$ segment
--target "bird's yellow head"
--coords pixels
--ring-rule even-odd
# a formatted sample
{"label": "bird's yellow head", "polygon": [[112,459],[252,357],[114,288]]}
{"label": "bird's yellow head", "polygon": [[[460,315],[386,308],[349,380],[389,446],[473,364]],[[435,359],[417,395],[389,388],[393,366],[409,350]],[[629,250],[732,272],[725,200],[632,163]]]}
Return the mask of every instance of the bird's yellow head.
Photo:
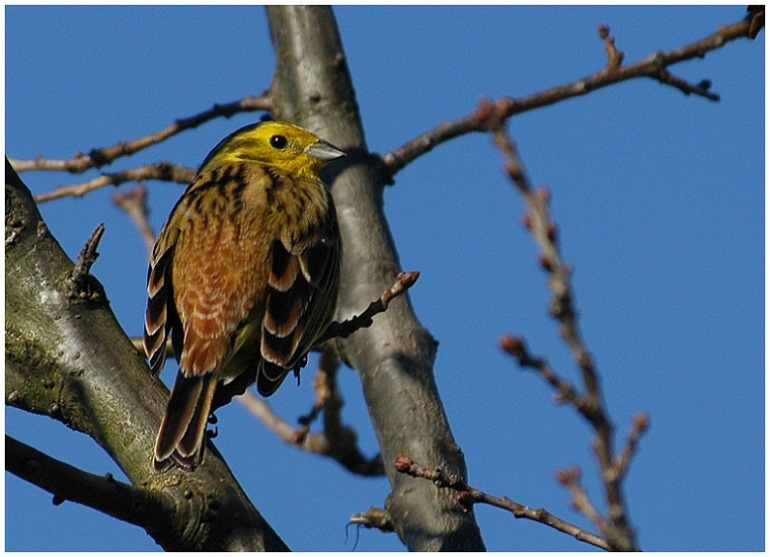
{"label": "bird's yellow head", "polygon": [[342,157],[345,153],[312,133],[296,125],[280,121],[267,121],[256,124],[251,124],[237,130],[222,140],[209,154],[201,165],[201,171],[224,165],[241,162],[254,162],[272,166],[293,174],[316,178],[321,167],[332,160]]}

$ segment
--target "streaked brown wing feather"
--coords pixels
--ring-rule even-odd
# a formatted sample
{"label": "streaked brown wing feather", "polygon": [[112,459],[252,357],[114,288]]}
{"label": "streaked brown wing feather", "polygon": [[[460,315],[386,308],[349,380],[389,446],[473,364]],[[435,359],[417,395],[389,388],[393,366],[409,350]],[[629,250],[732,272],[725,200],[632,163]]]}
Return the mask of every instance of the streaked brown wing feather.
{"label": "streaked brown wing feather", "polygon": [[178,318],[171,302],[173,298],[173,293],[171,281],[171,262],[174,250],[173,246],[161,254],[158,259],[153,261],[148,269],[147,304],[145,315],[143,342],[145,352],[150,364],[153,377],[157,377],[162,370],[166,359],[166,341],[169,328]]}
{"label": "streaked brown wing feather", "polygon": [[[337,295],[340,246],[338,239],[336,220],[328,219],[326,234],[318,234],[317,241],[309,245],[302,253],[293,254],[282,244],[277,242],[274,246],[273,266],[270,279],[261,339],[261,352],[263,359],[258,372],[257,385],[259,392],[264,396],[268,396],[276,390],[291,369],[295,368],[330,321]],[[275,285],[282,286],[280,291]]]}

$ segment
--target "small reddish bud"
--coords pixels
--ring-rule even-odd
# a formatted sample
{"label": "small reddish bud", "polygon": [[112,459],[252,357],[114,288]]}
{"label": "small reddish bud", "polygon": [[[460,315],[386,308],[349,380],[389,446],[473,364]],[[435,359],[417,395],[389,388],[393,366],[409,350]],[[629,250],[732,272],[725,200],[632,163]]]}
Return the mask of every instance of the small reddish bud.
{"label": "small reddish bud", "polygon": [[634,416],[633,420],[633,424],[636,429],[641,432],[645,431],[649,427],[650,421],[649,415],[645,413],[639,413]]}
{"label": "small reddish bud", "polygon": [[544,254],[542,254],[539,258],[539,263],[542,268],[548,272],[553,272],[553,266],[550,259]]}
{"label": "small reddish bud", "polygon": [[520,176],[521,173],[519,167],[510,163],[504,165],[504,170],[508,177],[513,180],[517,180]]}
{"label": "small reddish bud", "polygon": [[517,336],[509,335],[505,335],[499,338],[499,345],[504,351],[513,356],[519,358],[525,353],[525,349],[523,340]]}
{"label": "small reddish bud", "polygon": [[524,227],[530,230],[532,229],[532,218],[530,213],[525,213],[522,218],[522,223]]}
{"label": "small reddish bud", "polygon": [[598,26],[598,32],[601,38],[605,39],[609,36],[610,30],[609,26],[605,24],[602,24]]}
{"label": "small reddish bud", "polygon": [[477,108],[473,114],[473,119],[478,122],[482,123],[488,120],[494,111],[494,104],[487,98],[482,98]]}
{"label": "small reddish bud", "polygon": [[552,402],[557,405],[563,404],[567,402],[567,401],[561,393],[557,393],[552,396]]}
{"label": "small reddish bud", "polygon": [[471,510],[476,501],[471,492],[466,490],[462,490],[457,492],[456,498],[465,511],[467,512]]}
{"label": "small reddish bud", "polygon": [[552,223],[549,223],[546,229],[546,234],[548,238],[552,243],[556,241],[557,235],[557,230],[556,226]]}
{"label": "small reddish bud", "polygon": [[580,477],[580,470],[577,466],[573,466],[569,468],[556,471],[556,478],[560,483],[564,485],[568,485],[574,483],[578,481]]}
{"label": "small reddish bud", "polygon": [[394,458],[394,468],[400,473],[407,473],[413,463],[412,459],[407,456],[401,455]]}
{"label": "small reddish bud", "polygon": [[397,277],[401,285],[405,288],[409,288],[415,284],[418,279],[420,275],[420,271],[412,271],[408,272],[401,272]]}

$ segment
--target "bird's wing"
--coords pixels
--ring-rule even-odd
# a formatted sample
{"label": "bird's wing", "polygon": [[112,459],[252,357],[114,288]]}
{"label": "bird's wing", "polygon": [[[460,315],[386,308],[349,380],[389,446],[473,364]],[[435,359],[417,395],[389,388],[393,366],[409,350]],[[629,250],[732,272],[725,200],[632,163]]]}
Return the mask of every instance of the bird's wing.
{"label": "bird's wing", "polygon": [[261,352],[263,359],[258,373],[257,386],[262,396],[268,396],[276,390],[290,370],[296,367],[301,359],[312,347],[331,319],[337,295],[341,248],[336,218],[329,218],[301,251],[293,246],[287,246],[279,241],[274,242],[272,266],[268,281],[268,288],[261,337]]}
{"label": "bird's wing", "polygon": [[173,303],[173,297],[171,281],[171,266],[174,250],[172,245],[152,260],[148,270],[147,291],[147,302],[144,325],[143,342],[146,355],[150,363],[150,367],[153,377],[157,377],[162,370],[166,359],[166,344],[167,336],[172,324],[179,322]]}

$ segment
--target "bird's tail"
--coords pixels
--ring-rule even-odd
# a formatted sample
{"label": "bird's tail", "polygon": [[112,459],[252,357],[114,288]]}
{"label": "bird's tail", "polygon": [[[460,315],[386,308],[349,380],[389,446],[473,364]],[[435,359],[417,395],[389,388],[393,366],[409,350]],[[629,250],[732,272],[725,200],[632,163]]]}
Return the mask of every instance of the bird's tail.
{"label": "bird's tail", "polygon": [[154,469],[159,472],[165,471],[175,464],[183,468],[192,470],[200,464],[203,457],[204,437],[217,381],[213,374],[209,373],[201,376],[186,377],[183,373],[179,372],[174,384],[164,417],[161,423],[156,441],[154,455]]}

